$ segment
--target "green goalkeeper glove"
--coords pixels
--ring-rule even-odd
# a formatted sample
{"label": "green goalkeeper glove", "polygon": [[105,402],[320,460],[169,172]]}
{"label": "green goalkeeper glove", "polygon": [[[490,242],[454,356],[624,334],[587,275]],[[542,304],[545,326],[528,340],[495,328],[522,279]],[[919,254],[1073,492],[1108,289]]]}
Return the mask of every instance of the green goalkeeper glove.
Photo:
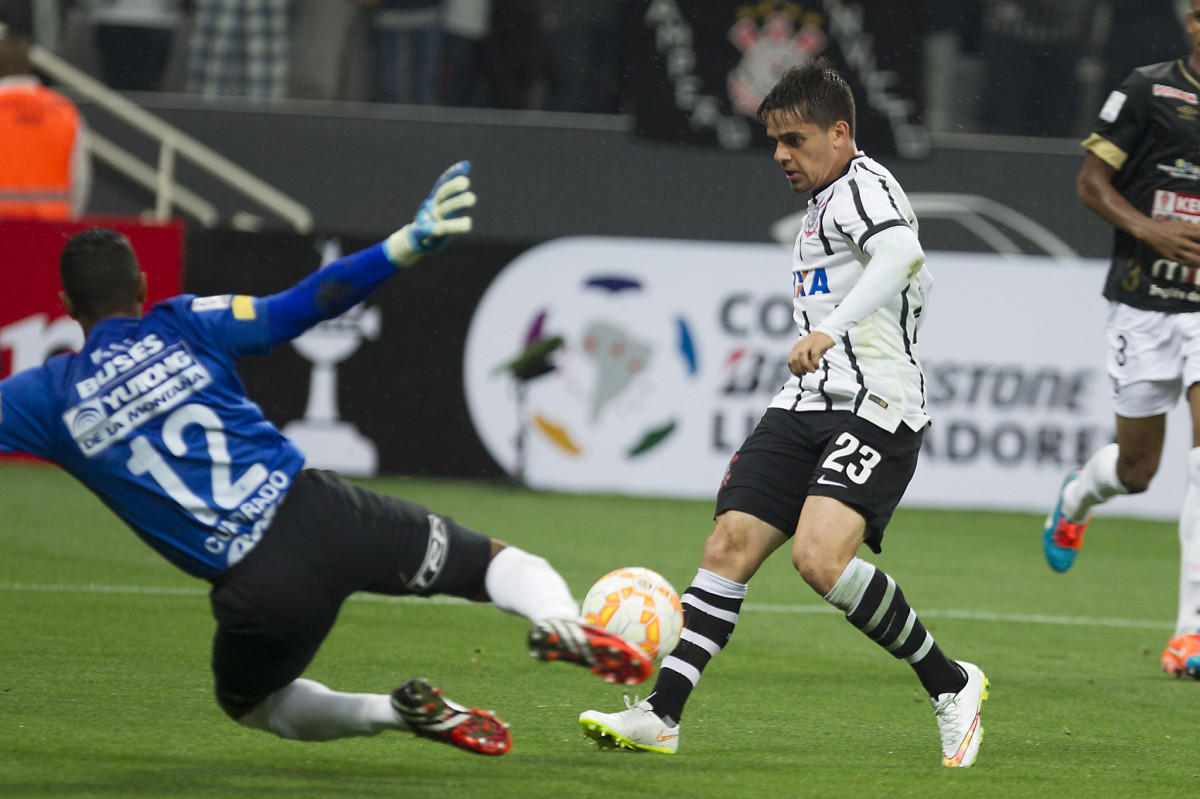
{"label": "green goalkeeper glove", "polygon": [[443,172],[411,222],[390,236],[384,244],[389,260],[401,267],[409,266],[425,254],[444,247],[453,236],[469,232],[472,227],[472,218],[462,214],[476,204],[476,195],[470,191],[470,161],[460,161]]}

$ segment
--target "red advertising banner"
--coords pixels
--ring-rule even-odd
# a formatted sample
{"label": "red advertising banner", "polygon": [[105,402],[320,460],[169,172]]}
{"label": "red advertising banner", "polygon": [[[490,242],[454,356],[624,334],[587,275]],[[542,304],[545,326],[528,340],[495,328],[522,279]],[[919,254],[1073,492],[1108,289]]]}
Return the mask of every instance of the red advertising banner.
{"label": "red advertising banner", "polygon": [[49,356],[64,349],[77,349],[83,342],[82,329],[66,313],[59,298],[58,260],[61,249],[70,236],[84,229],[100,226],[114,229],[128,237],[147,276],[150,304],[181,293],[184,235],[182,223],[175,221],[164,224],[144,224],[134,217],[89,217],[82,220],[66,222],[0,218],[0,378],[40,364]]}

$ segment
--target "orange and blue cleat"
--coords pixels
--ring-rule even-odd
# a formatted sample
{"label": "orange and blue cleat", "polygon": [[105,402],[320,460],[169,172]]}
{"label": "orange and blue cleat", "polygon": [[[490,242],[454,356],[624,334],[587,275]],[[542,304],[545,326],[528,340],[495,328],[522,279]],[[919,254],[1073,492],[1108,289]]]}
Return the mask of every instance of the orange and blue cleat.
{"label": "orange and blue cleat", "polygon": [[1064,490],[1070,483],[1080,477],[1082,470],[1076,469],[1068,474],[1062,483],[1055,508],[1047,518],[1043,530],[1043,548],[1046,559],[1051,568],[1060,573],[1068,570],[1073,563],[1082,545],[1084,533],[1091,521],[1090,513],[1082,522],[1074,522],[1063,513],[1062,508]]}
{"label": "orange and blue cleat", "polygon": [[1173,676],[1200,679],[1200,634],[1185,634],[1174,638],[1169,641],[1163,652],[1161,662],[1164,673]]}

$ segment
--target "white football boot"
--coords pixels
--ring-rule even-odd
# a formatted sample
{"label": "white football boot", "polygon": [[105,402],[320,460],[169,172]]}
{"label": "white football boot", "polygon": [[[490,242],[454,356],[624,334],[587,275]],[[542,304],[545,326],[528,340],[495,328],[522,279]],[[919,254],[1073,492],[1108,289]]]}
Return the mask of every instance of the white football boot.
{"label": "white football boot", "polygon": [[579,721],[585,735],[603,748],[622,748],[635,751],[646,751],[673,755],[678,749],[679,725],[670,726],[652,710],[649,702],[644,700],[631,705],[626,696],[627,710],[612,714],[607,714],[592,710],[580,714]]}
{"label": "white football boot", "polygon": [[967,685],[956,694],[944,693],[930,699],[941,737],[944,766],[966,768],[974,764],[983,735],[983,728],[980,717],[982,702],[988,698],[989,681],[980,669],[972,663],[957,661],[967,674]]}

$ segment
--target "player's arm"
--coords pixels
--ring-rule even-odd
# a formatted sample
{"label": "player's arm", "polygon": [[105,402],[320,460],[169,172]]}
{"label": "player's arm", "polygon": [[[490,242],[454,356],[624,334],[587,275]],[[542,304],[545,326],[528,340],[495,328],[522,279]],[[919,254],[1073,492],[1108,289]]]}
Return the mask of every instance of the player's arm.
{"label": "player's arm", "polygon": [[425,254],[444,247],[452,237],[471,231],[472,219],[464,213],[476,204],[476,195],[470,191],[470,162],[462,161],[452,166],[441,175],[411,222],[379,244],[337,260],[318,270],[291,288],[265,298],[260,305],[265,308],[271,342],[276,343],[292,339],[319,322],[340,315],[367,297],[401,268],[412,265]]}
{"label": "player's arm", "polygon": [[870,258],[859,280],[833,312],[807,335],[800,339],[793,347],[788,360],[789,369],[795,374],[802,375],[816,370],[821,358],[847,330],[901,294],[912,278],[919,272],[925,261],[924,253],[915,232],[906,225],[897,225],[877,233],[869,239]]}
{"label": "player's arm", "polygon": [[1200,265],[1200,227],[1184,220],[1155,220],[1135,208],[1111,183],[1117,169],[1095,152],[1089,152],[1076,180],[1077,194],[1083,203],[1108,223],[1143,242],[1165,257],[1183,264]]}

